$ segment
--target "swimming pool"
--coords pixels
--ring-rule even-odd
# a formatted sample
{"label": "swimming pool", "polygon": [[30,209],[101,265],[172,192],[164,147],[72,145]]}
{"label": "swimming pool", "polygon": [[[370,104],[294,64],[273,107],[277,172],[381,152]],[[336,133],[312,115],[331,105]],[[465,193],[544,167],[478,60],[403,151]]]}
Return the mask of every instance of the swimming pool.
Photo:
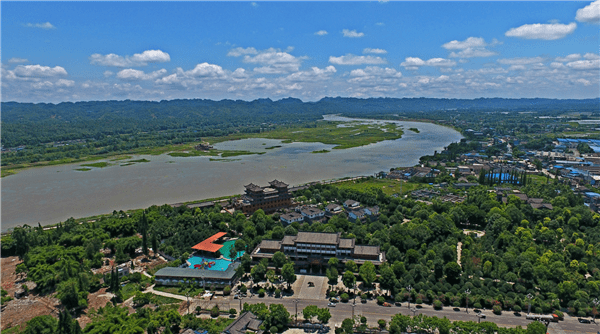
{"label": "swimming pool", "polygon": [[[232,262],[227,260],[219,259],[213,259],[211,258],[194,256],[187,260],[190,264],[190,268],[194,268],[195,265],[199,265],[203,268],[209,270],[221,271],[225,271]],[[214,265],[202,265],[207,263],[211,263],[214,262]]]}
{"label": "swimming pool", "polygon": [[[229,240],[223,243],[223,247],[220,248],[219,252],[222,254],[224,258],[231,259],[229,253],[231,248],[234,247],[235,243],[236,240]],[[243,251],[239,251],[235,257],[236,259],[240,257],[246,252]]]}

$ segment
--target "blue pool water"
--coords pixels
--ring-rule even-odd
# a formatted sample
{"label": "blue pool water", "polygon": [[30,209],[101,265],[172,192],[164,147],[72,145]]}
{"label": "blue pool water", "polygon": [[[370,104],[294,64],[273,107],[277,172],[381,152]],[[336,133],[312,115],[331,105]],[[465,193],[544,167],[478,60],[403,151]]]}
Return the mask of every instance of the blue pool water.
{"label": "blue pool water", "polygon": [[194,268],[194,265],[198,265],[197,264],[201,265],[205,262],[214,262],[216,263],[209,268],[208,266],[202,267],[208,270],[225,271],[231,263],[231,262],[226,260],[220,259],[214,259],[203,257],[194,256],[194,257],[189,258],[188,261],[190,264],[190,268]]}

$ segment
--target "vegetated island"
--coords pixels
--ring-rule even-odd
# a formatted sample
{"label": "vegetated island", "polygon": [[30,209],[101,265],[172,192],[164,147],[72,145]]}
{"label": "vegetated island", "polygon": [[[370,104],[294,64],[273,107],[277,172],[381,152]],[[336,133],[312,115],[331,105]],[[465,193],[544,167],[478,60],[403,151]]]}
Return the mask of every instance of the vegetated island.
{"label": "vegetated island", "polygon": [[419,128],[412,127],[408,129],[416,133],[420,133],[421,132],[417,129]]}
{"label": "vegetated island", "polygon": [[314,154],[323,153],[328,153],[331,151],[324,149],[322,150],[318,150],[310,152]]}
{"label": "vegetated island", "polygon": [[[262,99],[251,101],[174,100],[157,102],[147,101],[98,101],[52,104],[1,102],[2,130],[0,134],[2,143],[1,176],[12,175],[25,168],[94,161],[95,160],[145,154],[156,155],[172,152],[187,152],[190,157],[194,146],[205,138],[220,138],[212,142],[227,140],[220,137],[236,135],[235,139],[266,136],[270,138],[284,139],[284,144],[297,140],[322,142],[337,145],[337,149],[363,145],[368,143],[368,134],[362,131],[352,143],[348,141],[351,134],[337,133],[341,137],[336,142],[324,134],[323,138],[316,138],[310,131],[318,126],[324,114],[337,114],[348,117],[390,120],[435,122],[440,125],[458,127],[457,117],[463,120],[484,111],[486,121],[494,118],[496,114],[507,113],[505,120],[515,118],[520,123],[538,115],[547,114],[552,117],[576,110],[581,113],[598,111],[598,100],[504,99],[499,98],[467,100],[463,99],[325,98],[316,102],[303,102],[299,99],[287,98],[277,101]],[[282,135],[272,131],[290,131],[288,135]],[[217,156],[219,151],[200,155]],[[384,136],[376,141],[390,139]]]}

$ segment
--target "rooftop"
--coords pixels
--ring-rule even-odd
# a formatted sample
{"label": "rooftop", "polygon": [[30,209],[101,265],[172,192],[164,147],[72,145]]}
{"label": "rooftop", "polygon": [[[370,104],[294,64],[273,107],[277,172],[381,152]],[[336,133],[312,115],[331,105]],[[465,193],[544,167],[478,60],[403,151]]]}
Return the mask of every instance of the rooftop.
{"label": "rooftop", "polygon": [[207,279],[231,279],[235,274],[235,270],[240,266],[240,262],[234,262],[225,271],[221,271],[200,269],[183,268],[175,267],[166,267],[159,270],[155,273],[156,278],[167,277],[194,278]]}
{"label": "rooftop", "polygon": [[262,322],[258,317],[251,312],[246,312],[241,314],[237,319],[223,330],[223,333],[228,334],[245,334],[247,329],[258,331],[259,327]]}
{"label": "rooftop", "polygon": [[331,244],[336,245],[338,244],[340,237],[340,233],[313,232],[299,232],[296,238],[295,242],[306,243]]}
{"label": "rooftop", "polygon": [[192,247],[192,249],[203,251],[213,252],[217,252],[223,245],[214,244],[213,242],[226,235],[227,233],[223,232],[219,232]]}

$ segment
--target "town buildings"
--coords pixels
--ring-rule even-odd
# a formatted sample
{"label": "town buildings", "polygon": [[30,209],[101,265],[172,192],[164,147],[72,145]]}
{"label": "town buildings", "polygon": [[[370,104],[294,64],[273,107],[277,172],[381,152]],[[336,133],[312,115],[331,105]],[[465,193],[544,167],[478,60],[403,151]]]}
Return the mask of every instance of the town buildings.
{"label": "town buildings", "polygon": [[329,258],[336,257],[343,263],[351,260],[358,264],[362,264],[367,261],[371,261],[374,265],[382,265],[385,261],[385,252],[382,252],[379,246],[361,245],[355,245],[355,238],[341,238],[341,232],[334,233],[318,232],[298,232],[297,236],[286,236],[281,240],[264,240],[252,251],[251,256],[254,261],[258,261],[264,258],[271,259],[276,252],[282,252],[298,265],[304,265],[324,260],[327,261]]}

